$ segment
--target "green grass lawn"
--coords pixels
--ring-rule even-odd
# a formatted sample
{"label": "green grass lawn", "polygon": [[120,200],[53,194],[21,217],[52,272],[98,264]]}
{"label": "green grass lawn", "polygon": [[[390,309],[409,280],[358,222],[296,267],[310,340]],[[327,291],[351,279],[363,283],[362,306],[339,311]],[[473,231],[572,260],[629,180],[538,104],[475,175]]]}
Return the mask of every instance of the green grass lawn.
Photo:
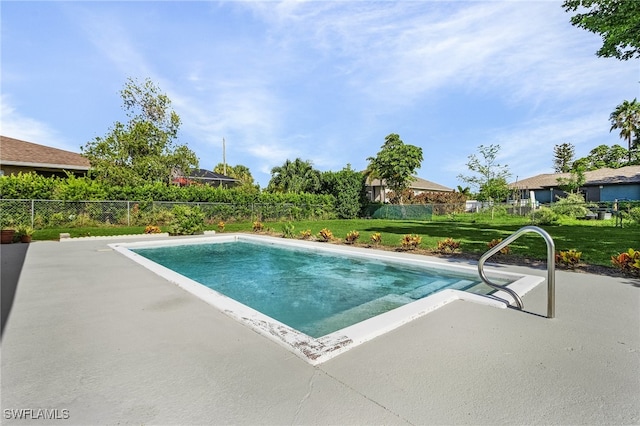
{"label": "green grass lawn", "polygon": [[[528,218],[513,216],[502,216],[491,219],[490,215],[476,214],[462,214],[455,216],[434,216],[432,221],[365,219],[341,220],[292,221],[296,238],[302,230],[310,230],[315,237],[323,227],[329,229],[337,240],[343,240],[348,232],[354,230],[360,233],[359,243],[365,244],[369,243],[371,235],[379,231],[382,237],[382,245],[388,247],[400,247],[402,237],[407,234],[417,234],[422,237],[421,249],[435,250],[439,241],[448,238],[452,238],[460,243],[460,251],[466,253],[481,254],[488,250],[487,243],[494,239],[505,238],[521,227],[529,224]],[[594,265],[611,266],[611,256],[632,248],[640,250],[640,224],[625,223],[625,228],[615,228],[613,220],[589,221],[566,220],[557,225],[541,226],[554,240],[557,251],[575,249],[582,252],[582,262]],[[60,232],[69,232],[72,237],[135,234],[142,234],[145,227],[119,227],[55,229],[37,230],[34,235],[34,240],[45,240],[58,239]],[[542,237],[533,233],[522,236],[510,245],[512,256],[542,260],[546,259],[546,246]],[[224,232],[252,232],[252,222],[227,222]],[[280,222],[264,222],[265,228],[275,234],[281,234],[286,221]],[[211,225],[207,229],[217,230],[217,225]]]}

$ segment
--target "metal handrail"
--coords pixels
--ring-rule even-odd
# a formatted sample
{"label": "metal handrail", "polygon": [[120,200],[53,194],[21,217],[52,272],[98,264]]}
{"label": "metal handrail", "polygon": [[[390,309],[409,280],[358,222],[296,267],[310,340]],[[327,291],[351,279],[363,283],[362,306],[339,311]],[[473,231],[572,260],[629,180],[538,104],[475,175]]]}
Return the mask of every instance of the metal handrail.
{"label": "metal handrail", "polygon": [[547,318],[555,318],[555,245],[553,240],[549,234],[541,228],[534,226],[524,226],[492,248],[480,257],[478,264],[478,271],[482,280],[488,285],[494,289],[506,292],[513,297],[519,310],[523,310],[523,304],[521,299],[517,293],[508,287],[491,282],[486,275],[484,271],[484,264],[486,260],[503,248],[518,238],[524,233],[533,232],[542,236],[545,240],[547,248]]}

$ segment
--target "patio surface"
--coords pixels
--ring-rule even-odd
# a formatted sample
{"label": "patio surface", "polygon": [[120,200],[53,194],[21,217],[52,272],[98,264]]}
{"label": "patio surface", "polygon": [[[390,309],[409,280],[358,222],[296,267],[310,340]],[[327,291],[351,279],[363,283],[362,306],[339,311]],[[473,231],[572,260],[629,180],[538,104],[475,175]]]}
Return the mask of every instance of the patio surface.
{"label": "patio surface", "polygon": [[[522,298],[528,313],[457,301],[315,367],[188,293],[107,247],[118,238],[1,245],[3,311],[11,295],[10,284],[17,282],[14,303],[2,334],[1,386],[2,424],[403,424],[640,424],[640,280],[560,271],[556,272],[556,318],[546,320],[546,284],[541,284]],[[497,266],[507,271],[546,276],[546,271],[526,267]],[[42,410],[67,418],[47,421]],[[19,413],[32,419],[15,419]]]}

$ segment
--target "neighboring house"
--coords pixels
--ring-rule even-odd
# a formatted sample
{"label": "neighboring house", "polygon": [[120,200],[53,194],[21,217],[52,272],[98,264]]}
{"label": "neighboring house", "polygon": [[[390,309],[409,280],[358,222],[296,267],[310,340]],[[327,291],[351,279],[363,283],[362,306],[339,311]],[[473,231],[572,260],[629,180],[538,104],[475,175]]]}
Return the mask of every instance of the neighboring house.
{"label": "neighboring house", "polygon": [[50,147],[16,139],[4,136],[0,136],[0,175],[11,175],[13,174],[35,172],[40,175],[65,177],[67,172],[79,175],[85,175],[90,167],[89,160],[77,153]]}
{"label": "neighboring house", "polygon": [[195,183],[204,184],[214,186],[222,186],[228,188],[233,187],[239,184],[239,181],[233,178],[204,169],[194,169],[189,175],[188,177],[180,176],[174,178],[173,182],[181,186],[186,186]]}
{"label": "neighboring house", "polygon": [[[600,202],[620,200],[640,200],[640,165],[638,166],[629,166],[616,169],[606,168],[585,172],[585,183],[580,188],[580,192],[584,194],[587,202]],[[543,174],[511,183],[509,187],[521,190],[522,198],[542,203],[548,203],[556,201],[557,197],[565,194],[558,186],[557,178],[571,178],[571,173],[553,173],[551,174]]]}
{"label": "neighboring house", "polygon": [[[454,192],[454,190],[439,184],[414,176],[409,188],[416,195],[427,192]],[[387,202],[387,194],[391,192],[386,186],[384,181],[380,181],[379,179],[375,179],[366,183],[366,190],[370,201],[375,202]]]}

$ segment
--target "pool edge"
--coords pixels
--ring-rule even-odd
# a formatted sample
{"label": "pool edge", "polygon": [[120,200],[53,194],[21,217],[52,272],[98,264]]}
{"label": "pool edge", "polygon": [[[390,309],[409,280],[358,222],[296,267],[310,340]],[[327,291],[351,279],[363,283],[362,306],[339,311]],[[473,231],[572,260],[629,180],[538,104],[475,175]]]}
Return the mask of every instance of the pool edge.
{"label": "pool edge", "polygon": [[[452,289],[446,289],[416,301],[318,338],[311,337],[249,307],[129,250],[131,248],[215,243],[243,240],[267,242],[274,244],[340,253],[357,253],[364,256],[411,263],[417,262],[446,269],[476,271],[474,267],[466,265],[450,265],[434,261],[426,256],[378,251],[374,253],[369,249],[298,240],[289,240],[275,237],[240,234],[219,235],[184,239],[177,238],[162,240],[111,243],[109,247],[214,307],[221,312],[278,344],[312,365],[319,365],[353,348],[404,325],[457,300],[506,309],[511,299],[509,295],[503,292],[499,292],[492,296],[480,295]],[[544,278],[531,275],[501,271],[488,268],[487,273],[499,276],[519,277],[509,287],[515,290],[522,296],[542,282]]]}

